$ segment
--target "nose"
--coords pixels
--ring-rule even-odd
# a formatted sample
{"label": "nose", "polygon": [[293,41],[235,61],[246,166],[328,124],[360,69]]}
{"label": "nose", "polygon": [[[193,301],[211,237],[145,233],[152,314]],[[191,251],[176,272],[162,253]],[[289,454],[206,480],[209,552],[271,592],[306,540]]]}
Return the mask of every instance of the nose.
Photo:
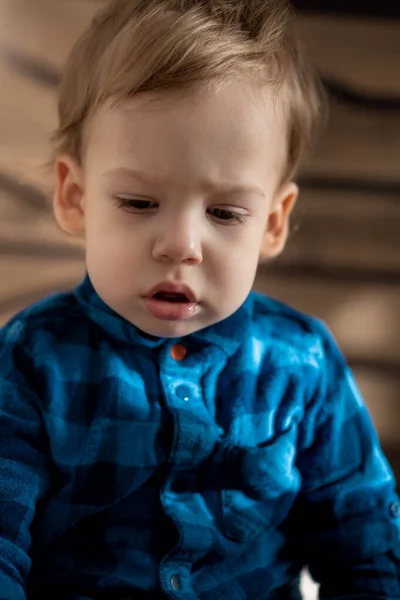
{"label": "nose", "polygon": [[168,262],[191,265],[197,265],[201,263],[203,259],[200,227],[188,219],[183,219],[165,222],[157,233],[153,248],[153,258],[158,261],[163,262]]}

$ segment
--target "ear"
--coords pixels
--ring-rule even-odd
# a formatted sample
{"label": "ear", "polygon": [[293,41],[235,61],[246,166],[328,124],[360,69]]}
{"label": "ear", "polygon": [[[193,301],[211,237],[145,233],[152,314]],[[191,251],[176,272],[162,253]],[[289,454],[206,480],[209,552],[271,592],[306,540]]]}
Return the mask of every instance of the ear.
{"label": "ear", "polygon": [[261,259],[273,258],[279,255],[285,246],[289,232],[289,219],[297,200],[299,193],[299,188],[294,182],[290,182],[281,186],[274,198],[268,219],[267,226],[264,236],[260,254]]}
{"label": "ear", "polygon": [[56,186],[53,198],[53,209],[55,217],[60,227],[69,234],[81,236],[85,230],[84,195],[82,169],[80,165],[71,157],[67,155],[63,155],[57,158],[56,165]]}

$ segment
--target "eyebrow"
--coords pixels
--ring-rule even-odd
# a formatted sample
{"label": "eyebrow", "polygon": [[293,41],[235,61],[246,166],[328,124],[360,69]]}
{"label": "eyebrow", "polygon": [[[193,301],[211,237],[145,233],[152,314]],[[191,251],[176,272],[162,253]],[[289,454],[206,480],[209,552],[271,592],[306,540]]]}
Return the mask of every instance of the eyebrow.
{"label": "eyebrow", "polygon": [[[261,187],[249,184],[233,184],[229,183],[223,184],[217,184],[210,181],[205,181],[201,187],[207,191],[213,191],[221,193],[239,193],[256,194],[265,197],[265,194]],[[146,184],[156,184],[161,186],[162,182],[158,175],[147,173],[144,171],[121,167],[112,169],[104,173],[103,175],[119,175],[141,181]]]}

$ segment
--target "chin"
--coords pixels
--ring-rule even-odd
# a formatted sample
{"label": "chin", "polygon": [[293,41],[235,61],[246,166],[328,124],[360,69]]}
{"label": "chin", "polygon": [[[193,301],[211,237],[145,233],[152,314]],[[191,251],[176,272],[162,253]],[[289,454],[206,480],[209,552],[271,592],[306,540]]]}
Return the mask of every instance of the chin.
{"label": "chin", "polygon": [[189,321],[162,321],[151,323],[145,323],[138,325],[138,328],[145,333],[154,337],[171,338],[178,338],[187,336],[208,326],[208,324],[199,324],[201,323],[187,320]]}

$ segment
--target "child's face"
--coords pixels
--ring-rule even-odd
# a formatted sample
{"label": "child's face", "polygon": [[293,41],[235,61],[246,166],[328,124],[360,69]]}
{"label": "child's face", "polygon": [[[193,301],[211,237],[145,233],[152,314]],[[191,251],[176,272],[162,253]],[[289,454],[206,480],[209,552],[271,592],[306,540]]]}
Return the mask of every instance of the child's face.
{"label": "child's face", "polygon": [[[288,218],[298,192],[294,184],[278,185],[285,159],[285,129],[282,116],[278,114],[266,92],[248,84],[231,82],[208,90],[153,96],[143,94],[113,107],[109,104],[99,111],[88,128],[83,169],[67,157],[60,157],[57,167],[57,188],[54,200],[56,217],[63,228],[72,233],[81,231],[85,234],[87,269],[96,291],[109,306],[140,329],[155,336],[177,337],[186,335],[226,318],[238,309],[251,290],[260,256],[265,258],[276,255],[282,248],[286,239]],[[152,291],[160,284],[160,292],[185,292],[187,296],[152,296]],[[164,282],[187,285],[191,291],[169,288]]]}

